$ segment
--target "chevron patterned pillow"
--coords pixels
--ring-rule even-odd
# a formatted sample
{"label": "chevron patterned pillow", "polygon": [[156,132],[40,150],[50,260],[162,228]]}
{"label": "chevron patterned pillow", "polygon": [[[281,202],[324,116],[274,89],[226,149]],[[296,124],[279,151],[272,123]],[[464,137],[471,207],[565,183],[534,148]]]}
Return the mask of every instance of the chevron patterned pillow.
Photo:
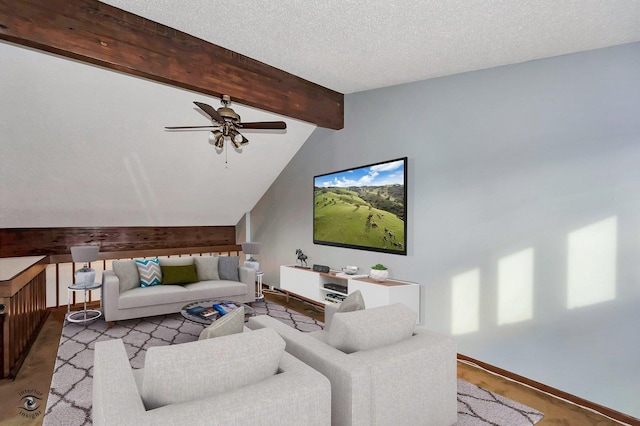
{"label": "chevron patterned pillow", "polygon": [[157,285],[162,284],[162,274],[158,258],[153,259],[135,260],[136,266],[137,266],[140,278],[140,283],[141,287],[145,287]]}

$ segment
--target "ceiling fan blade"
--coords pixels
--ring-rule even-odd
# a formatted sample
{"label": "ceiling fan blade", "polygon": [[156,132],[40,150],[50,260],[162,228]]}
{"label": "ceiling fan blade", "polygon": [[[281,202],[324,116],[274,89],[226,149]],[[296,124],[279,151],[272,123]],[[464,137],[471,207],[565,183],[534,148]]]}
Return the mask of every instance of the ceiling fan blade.
{"label": "ceiling fan blade", "polygon": [[209,129],[218,128],[218,126],[168,126],[164,128],[169,130],[173,130],[192,129]]}
{"label": "ceiling fan blade", "polygon": [[224,120],[222,116],[211,106],[200,102],[194,101],[194,103],[206,113],[215,121],[220,123],[224,123]]}
{"label": "ceiling fan blade", "polygon": [[272,122],[255,122],[241,123],[240,126],[245,129],[286,129],[286,123],[282,121],[276,121]]}

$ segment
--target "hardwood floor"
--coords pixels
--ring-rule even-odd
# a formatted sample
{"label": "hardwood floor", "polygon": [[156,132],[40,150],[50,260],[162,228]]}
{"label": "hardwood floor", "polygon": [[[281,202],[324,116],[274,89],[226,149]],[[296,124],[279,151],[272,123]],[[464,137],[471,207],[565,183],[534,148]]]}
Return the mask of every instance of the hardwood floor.
{"label": "hardwood floor", "polygon": [[[53,309],[24,363],[15,381],[0,381],[0,425],[42,425],[45,408],[66,308]],[[545,416],[537,425],[618,425],[623,424],[610,419],[600,414],[510,380],[464,361],[458,361],[458,377],[543,412]],[[321,309],[291,297],[287,303],[283,294],[267,292],[265,296],[267,300],[287,306],[291,309],[323,322],[324,315]],[[27,412],[21,409],[25,390],[36,395],[41,394],[40,409],[29,413],[40,413],[31,419],[24,416]]]}
{"label": "hardwood floor", "polygon": [[[42,424],[48,395],[63,324],[66,312],[66,308],[53,309],[30,350],[15,380],[6,380],[0,381],[0,425],[17,425],[34,426]],[[38,408],[30,412],[23,409],[24,399],[29,394],[41,399],[37,400]]]}
{"label": "hardwood floor", "polygon": [[[543,412],[545,416],[537,425],[597,425],[602,426],[627,424],[615,421],[595,412],[508,379],[465,361],[458,360],[458,377],[496,393],[514,400]],[[324,314],[308,304],[294,298],[289,298],[289,304],[281,293],[266,293],[265,298],[271,301],[288,306],[289,308],[323,322]]]}

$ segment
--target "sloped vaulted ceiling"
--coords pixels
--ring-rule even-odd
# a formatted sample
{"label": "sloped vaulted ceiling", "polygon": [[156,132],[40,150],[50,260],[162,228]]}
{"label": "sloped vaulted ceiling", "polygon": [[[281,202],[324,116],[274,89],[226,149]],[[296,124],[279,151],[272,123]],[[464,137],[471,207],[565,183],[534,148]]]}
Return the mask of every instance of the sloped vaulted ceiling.
{"label": "sloped vaulted ceiling", "polygon": [[[287,131],[244,131],[251,143],[239,152],[231,147],[220,153],[207,143],[207,131],[167,132],[162,128],[167,125],[208,125],[211,121],[193,105],[194,99],[218,107],[219,99],[174,87],[193,88],[208,95],[226,93],[271,111],[291,112],[291,116],[342,127],[342,95],[171,29],[92,0],[79,0],[75,2],[30,0],[20,4],[0,1],[0,38],[84,61],[79,62],[4,42],[0,46],[3,101],[0,106],[4,119],[0,125],[2,161],[0,195],[0,227],[156,225],[235,225],[256,202],[314,129],[314,125],[234,103],[233,108],[247,121],[286,120]],[[327,105],[339,105],[340,121],[324,121],[317,108],[325,110]],[[157,84],[136,75],[173,85]]]}
{"label": "sloped vaulted ceiling", "polygon": [[0,94],[0,117],[0,227],[97,226],[235,225],[255,204],[315,128],[312,124],[236,104],[232,105],[245,121],[285,120],[288,126],[286,132],[244,132],[251,142],[241,153],[228,148],[221,155],[208,143],[207,132],[166,132],[163,125],[206,125],[210,123],[192,103],[195,99],[219,107],[219,99],[171,87],[0,41]]}

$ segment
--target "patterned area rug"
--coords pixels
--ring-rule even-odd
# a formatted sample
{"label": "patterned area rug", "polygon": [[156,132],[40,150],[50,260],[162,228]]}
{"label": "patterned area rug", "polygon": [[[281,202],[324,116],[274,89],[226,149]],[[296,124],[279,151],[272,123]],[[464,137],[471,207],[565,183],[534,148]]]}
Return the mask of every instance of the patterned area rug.
{"label": "patterned area rug", "polygon": [[543,419],[543,414],[536,410],[462,380],[458,379],[457,387],[458,401],[458,419],[456,426],[477,425],[512,426],[527,425],[532,425]]}
{"label": "patterned area rug", "polygon": [[[63,328],[43,425],[91,425],[93,349],[96,341],[122,338],[133,368],[143,368],[146,349],[153,346],[177,344],[196,340],[204,326],[185,320],[179,313],[168,315],[144,318],[117,322],[110,330],[102,319],[86,325],[65,322]],[[533,425],[543,417],[542,413],[458,379],[458,425],[503,425],[508,426]],[[265,301],[252,304],[258,315],[269,315],[303,332],[319,330],[323,328],[322,323],[277,304]]]}

